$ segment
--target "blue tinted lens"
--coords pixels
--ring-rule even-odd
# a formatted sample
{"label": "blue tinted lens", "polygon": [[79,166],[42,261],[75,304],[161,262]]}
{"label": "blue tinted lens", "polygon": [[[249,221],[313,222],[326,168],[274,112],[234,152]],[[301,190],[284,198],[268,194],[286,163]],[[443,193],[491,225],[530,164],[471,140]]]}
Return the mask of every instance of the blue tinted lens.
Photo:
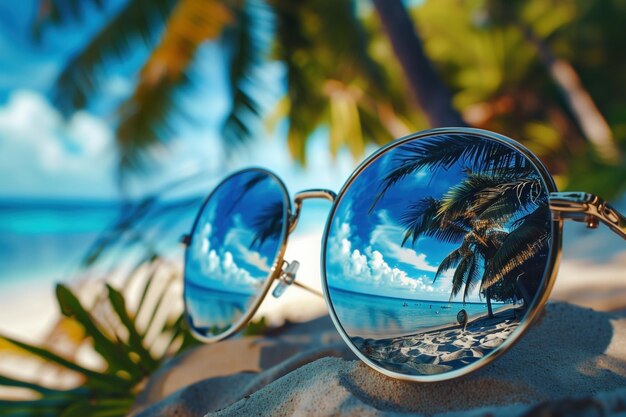
{"label": "blue tinted lens", "polygon": [[204,205],[196,221],[186,255],[185,272],[185,303],[188,320],[192,328],[202,336],[213,337],[226,332],[239,322],[260,297],[273,268],[286,232],[287,198],[284,188],[277,178],[267,172],[259,170],[248,170],[233,175],[219,185]]}
{"label": "blue tinted lens", "polygon": [[539,168],[524,154],[508,143],[476,134],[434,134],[419,140],[402,141],[372,159],[342,192],[329,222],[324,254],[326,285],[335,316],[356,350],[369,362],[390,372],[415,376],[440,374],[469,367],[496,351],[515,331],[533,308],[545,287],[545,271],[550,256],[551,220],[548,204],[548,189]]}

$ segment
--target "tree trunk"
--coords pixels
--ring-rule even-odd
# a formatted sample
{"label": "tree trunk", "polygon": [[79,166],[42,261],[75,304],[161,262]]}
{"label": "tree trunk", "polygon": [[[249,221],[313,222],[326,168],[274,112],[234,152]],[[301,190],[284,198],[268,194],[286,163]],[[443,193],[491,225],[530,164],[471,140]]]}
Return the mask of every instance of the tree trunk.
{"label": "tree trunk", "polygon": [[425,53],[415,27],[406,9],[401,0],[373,0],[377,13],[393,47],[394,52],[400,63],[411,90],[419,106],[425,114],[432,127],[457,126],[465,126],[466,124],[452,105],[452,97],[448,89],[439,77]]}
{"label": "tree trunk", "polygon": [[489,318],[493,318],[494,317],[491,303],[491,289],[490,287],[486,289],[486,295],[485,293],[488,311],[488,316]]}
{"label": "tree trunk", "polygon": [[606,162],[616,164],[620,159],[620,153],[617,147],[609,125],[595,104],[590,94],[584,87],[578,75],[571,64],[563,59],[558,58],[544,41],[538,37],[529,25],[518,22],[520,29],[529,43],[535,48],[542,63],[546,68],[554,81],[560,89],[567,103],[570,110],[576,119],[585,136],[592,144],[601,158]]}

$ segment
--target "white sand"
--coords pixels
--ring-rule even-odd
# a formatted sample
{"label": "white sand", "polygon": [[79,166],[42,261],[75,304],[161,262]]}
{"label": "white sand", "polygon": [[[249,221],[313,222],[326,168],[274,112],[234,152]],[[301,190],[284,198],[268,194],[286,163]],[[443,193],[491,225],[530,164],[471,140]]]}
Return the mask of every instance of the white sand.
{"label": "white sand", "polygon": [[[327,317],[293,327],[274,337],[236,339],[198,348],[174,360],[149,382],[137,404],[135,415],[145,416],[262,415],[328,416],[333,415],[361,416],[429,415],[521,415],[531,407],[545,407],[534,411],[558,410],[563,416],[575,411],[602,409],[607,416],[626,411],[626,351],[626,314],[591,311],[580,306],[591,306],[597,309],[626,311],[626,253],[621,239],[614,237],[604,228],[588,233],[581,225],[569,224],[567,228],[581,228],[564,242],[564,262],[551,298],[580,304],[551,304],[541,322],[531,329],[521,342],[487,368],[460,380],[433,384],[408,383],[387,378],[356,360],[342,341]],[[27,298],[3,294],[6,302],[0,312],[1,330],[31,339],[37,328],[43,328],[56,309],[51,296],[37,297],[42,291],[32,291]],[[299,321],[322,314],[325,310],[323,303],[292,287],[279,300],[270,300],[263,312],[276,324],[286,318]],[[297,258],[303,264],[297,278],[319,288],[319,236],[308,235],[291,243],[287,259]],[[29,298],[43,301],[31,304],[21,302]],[[601,248],[592,254],[585,248]]]}
{"label": "white sand", "polygon": [[[434,414],[516,405],[515,409],[492,410],[497,415],[508,415],[513,410],[517,413],[545,401],[574,397],[594,396],[603,392],[609,393],[626,385],[626,314],[598,312],[568,304],[558,303],[549,305],[542,321],[532,328],[521,341],[501,358],[478,372],[462,379],[439,383],[421,384],[399,381],[384,376],[355,360],[339,340],[328,319],[323,318],[311,323],[297,326],[274,338],[250,338],[226,341],[212,346],[204,346],[180,358],[151,382],[138,405],[137,416],[199,416],[205,414],[220,416],[299,416],[362,415],[383,416],[401,413]],[[168,398],[139,413],[139,409],[164,397]],[[614,398],[606,394],[606,401]],[[193,384],[175,393],[189,383]]]}

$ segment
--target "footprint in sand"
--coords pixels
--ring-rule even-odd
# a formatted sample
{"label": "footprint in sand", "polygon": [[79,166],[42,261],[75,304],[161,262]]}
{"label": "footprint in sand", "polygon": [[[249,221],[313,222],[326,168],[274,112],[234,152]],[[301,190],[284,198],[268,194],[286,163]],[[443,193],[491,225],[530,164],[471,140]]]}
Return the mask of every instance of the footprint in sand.
{"label": "footprint in sand", "polygon": [[497,337],[495,338],[488,339],[486,338],[481,340],[480,343],[480,347],[493,349],[497,347],[504,342],[504,339]]}

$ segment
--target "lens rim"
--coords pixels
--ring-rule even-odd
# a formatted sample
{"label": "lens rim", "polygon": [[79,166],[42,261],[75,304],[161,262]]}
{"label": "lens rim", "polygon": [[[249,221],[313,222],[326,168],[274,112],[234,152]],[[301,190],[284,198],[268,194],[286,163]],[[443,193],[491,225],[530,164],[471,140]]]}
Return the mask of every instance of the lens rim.
{"label": "lens rim", "polygon": [[523,154],[537,170],[546,186],[548,194],[558,191],[553,178],[539,158],[517,141],[500,134],[476,128],[437,128],[414,133],[398,139],[379,149],[363,161],[355,170],[341,188],[332,206],[326,222],[323,236],[320,262],[323,294],[332,320],[340,335],[353,352],[365,363],[375,370],[390,377],[397,379],[416,382],[437,382],[457,378],[475,371],[487,365],[511,348],[518,341],[536,319],[547,301],[556,278],[561,254],[562,233],[563,219],[552,217],[551,224],[550,252],[547,259],[540,292],[523,320],[507,339],[496,349],[483,359],[462,368],[434,375],[410,375],[391,371],[380,366],[372,361],[357,349],[346,332],[337,316],[330,297],[326,271],[326,259],[328,239],[333,221],[338,207],[346,193],[356,178],[376,160],[391,150],[405,143],[434,136],[460,134],[480,136],[507,146]]}
{"label": "lens rim", "polygon": [[[287,239],[289,231],[289,221],[291,217],[291,202],[288,191],[283,181],[274,173],[264,168],[256,167],[252,167],[233,172],[217,184],[205,199],[198,211],[193,223],[189,236],[189,241],[186,246],[185,251],[183,269],[183,292],[184,314],[185,320],[193,336],[204,343],[213,343],[226,339],[241,330],[252,318],[257,311],[270,289],[273,283],[279,276],[282,270],[282,263],[287,244]],[[187,289],[186,280],[186,268],[191,246],[196,229],[205,208],[217,190],[234,177],[249,172],[259,172],[267,175],[279,184],[282,194],[284,203],[283,214],[283,225],[280,236],[278,252],[270,271],[265,281],[252,306],[226,331],[217,335],[211,336],[204,335],[195,330],[191,323],[187,307],[187,302],[186,293]]]}

